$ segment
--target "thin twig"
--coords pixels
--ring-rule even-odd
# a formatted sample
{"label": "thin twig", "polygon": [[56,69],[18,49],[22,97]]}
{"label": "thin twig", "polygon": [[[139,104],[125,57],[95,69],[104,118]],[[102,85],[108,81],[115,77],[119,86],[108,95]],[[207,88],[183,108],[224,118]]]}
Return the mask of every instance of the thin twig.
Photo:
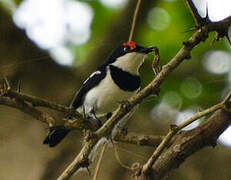
{"label": "thin twig", "polygon": [[10,99],[7,97],[0,97],[0,105],[3,105],[11,107],[18,109],[27,114],[28,114],[38,120],[48,124],[50,126],[54,126],[55,124],[55,119],[47,113],[41,111],[35,108],[31,105],[23,101],[19,101],[15,99],[14,100]]}
{"label": "thin twig", "polygon": [[113,144],[114,152],[115,156],[117,161],[121,166],[122,167],[128,170],[132,170],[130,171],[135,170],[129,166],[125,164],[121,161],[117,147],[117,145],[115,144]]}
{"label": "thin twig", "polygon": [[18,91],[9,90],[6,96],[18,99],[19,100],[26,101],[30,103],[34,106],[38,106],[45,107],[58,111],[66,113],[73,114],[79,118],[82,118],[82,115],[81,115],[76,111],[73,109],[63,105],[49,101],[45,99],[37,97],[22,93],[16,92]]}
{"label": "thin twig", "polygon": [[164,66],[159,74],[155,78],[153,81],[137,94],[130,99],[126,105],[120,105],[118,109],[114,112],[111,118],[104,123],[102,127],[98,130],[94,134],[91,139],[84,144],[81,150],[74,160],[66,169],[57,180],[66,180],[70,178],[78,169],[82,167],[82,162],[88,161],[88,157],[91,152],[93,148],[100,139],[102,137],[106,136],[111,133],[112,130],[122,117],[123,117],[134,108],[137,104],[141,103],[143,99],[144,99],[154,92],[152,90],[158,89],[171,72],[180,65],[183,61],[189,57],[190,53],[194,47],[198,45],[199,43],[204,41],[208,38],[208,34],[211,32],[221,28],[222,27],[229,27],[231,24],[231,16],[217,23],[209,24],[204,26],[199,30],[197,30],[187,42],[185,42],[183,46],[176,55],[176,56],[172,58],[170,62]]}
{"label": "thin twig", "polygon": [[[154,164],[151,172],[155,173],[150,173],[146,175],[146,179],[152,179],[159,180],[164,179],[165,176],[170,173],[170,171],[179,167],[185,160],[196,152],[208,146],[212,147],[216,147],[218,137],[230,126],[231,120],[231,110],[229,107],[228,111],[224,109],[218,110],[203,123],[202,123],[197,127],[193,129],[188,131],[184,131],[176,135],[174,139],[175,139],[171,144],[161,155]],[[145,178],[137,178],[137,180],[142,180]]]}
{"label": "thin twig", "polygon": [[[161,72],[157,75],[153,81],[141,91],[129,100],[127,104],[121,106],[117,109],[113,115],[97,132],[93,134],[92,138],[84,144],[83,148],[78,155],[74,160],[62,174],[59,179],[68,179],[80,168],[89,166],[88,157],[97,142],[104,136],[109,135],[114,127],[119,121],[123,117],[130,111],[138,104],[140,103],[153,92],[154,89],[158,89],[172,71],[176,68],[182,63],[184,59],[188,58],[193,48],[203,41],[207,39],[208,35],[211,31],[216,31],[221,30],[227,28],[231,25],[231,16],[219,22],[206,25],[196,32],[193,35],[187,42],[185,42],[183,46],[172,60],[162,68]],[[1,97],[0,99],[4,99],[6,97]],[[23,110],[18,107],[14,107],[18,109]],[[28,112],[28,114],[32,112]]]}
{"label": "thin twig", "polygon": [[[68,121],[66,118],[65,121],[64,126],[67,128],[76,128],[81,130],[84,129],[90,129],[95,130],[98,128],[90,120],[86,120],[86,118],[74,109],[60,104],[49,101],[45,99],[33,96],[19,92],[12,90],[9,85],[9,83],[8,81],[7,89],[3,91],[4,96],[9,98],[18,100],[18,102],[20,101],[29,105],[29,104],[35,109],[36,106],[39,106],[49,108],[58,111],[66,113],[64,114],[69,114],[75,117],[77,119],[74,121]],[[42,113],[40,110],[36,109],[36,111],[40,111]],[[51,123],[49,123],[49,127],[51,125]],[[30,113],[28,110],[27,113]],[[52,123],[52,124],[56,124],[57,123]],[[7,100],[10,101],[10,100],[11,99]]]}
{"label": "thin twig", "polygon": [[107,147],[107,143],[104,143],[104,144],[101,151],[98,161],[98,162],[95,169],[95,173],[93,179],[94,180],[96,180],[101,166],[102,162],[103,156]]}
{"label": "thin twig", "polygon": [[21,80],[19,79],[17,86],[17,92],[20,93],[21,91]]}
{"label": "thin twig", "polygon": [[226,104],[230,98],[231,96],[231,90],[226,97],[222,102],[215,105],[203,111],[199,112],[190,118],[186,121],[177,126],[173,126],[165,137],[161,143],[154,152],[142,169],[143,174],[147,174],[152,167],[155,162],[166,147],[174,135],[179,131],[193,122],[206,115],[219,109],[224,108],[225,108]]}
{"label": "thin twig", "polygon": [[0,88],[0,104],[3,105],[18,109],[25,113],[30,115],[36,119],[41,121],[47,123],[49,127],[51,127],[56,125],[56,120],[47,113],[44,112],[38,109],[34,106],[34,102],[44,107],[63,112],[68,113],[68,112],[75,117],[76,117],[76,120],[72,120],[64,119],[65,120],[63,126],[69,129],[76,129],[81,130],[86,129],[90,129],[94,131],[98,129],[94,121],[87,120],[81,117],[79,119],[79,113],[76,111],[72,112],[73,110],[66,106],[58,104],[45,100],[41,98],[28,95],[24,94],[11,90],[7,84],[7,87]]}
{"label": "thin twig", "polygon": [[6,90],[9,91],[11,88],[10,84],[7,77],[5,76],[4,77],[3,76],[4,82],[6,86]]}
{"label": "thin twig", "polygon": [[155,75],[156,76],[161,70],[160,65],[159,67],[160,58],[159,51],[157,47],[154,47],[154,50],[155,54],[152,66],[153,71]]}
{"label": "thin twig", "polygon": [[135,11],[133,17],[132,25],[131,28],[128,41],[131,41],[134,33],[135,26],[138,13],[141,2],[141,0],[138,0],[137,3]]}
{"label": "thin twig", "polygon": [[83,120],[84,118],[83,116],[74,109],[60,104],[49,101],[45,99],[22,93],[20,92],[21,88],[21,81],[19,80],[17,91],[12,90],[9,82],[6,76],[4,76],[3,79],[6,86],[5,93],[4,95],[11,98],[15,98],[18,100],[22,101],[26,101],[34,106],[38,106],[45,107],[58,111],[63,112],[67,114],[71,114],[75,116],[77,118]]}
{"label": "thin twig", "polygon": [[148,146],[157,147],[162,141],[164,137],[164,136],[147,135],[142,135],[131,133],[129,133],[125,135],[121,134],[123,133],[119,133],[112,139],[119,142],[120,142],[132,144],[142,146]]}

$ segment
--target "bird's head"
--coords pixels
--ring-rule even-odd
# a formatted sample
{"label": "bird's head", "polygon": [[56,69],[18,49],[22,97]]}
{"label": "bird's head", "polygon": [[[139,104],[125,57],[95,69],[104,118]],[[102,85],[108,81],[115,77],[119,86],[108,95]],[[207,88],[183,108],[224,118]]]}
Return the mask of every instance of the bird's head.
{"label": "bird's head", "polygon": [[137,74],[140,66],[141,66],[148,53],[152,52],[154,48],[152,47],[146,47],[148,48],[139,45],[132,41],[129,42],[125,43],[124,43],[113,51],[109,58],[108,62],[113,65],[118,67],[126,71]]}

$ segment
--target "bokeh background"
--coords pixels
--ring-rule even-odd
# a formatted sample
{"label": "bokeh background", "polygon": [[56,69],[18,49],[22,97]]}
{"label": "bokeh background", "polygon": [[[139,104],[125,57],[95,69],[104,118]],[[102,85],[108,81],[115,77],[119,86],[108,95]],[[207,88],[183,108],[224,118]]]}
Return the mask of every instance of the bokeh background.
{"label": "bokeh background", "polygon": [[[59,103],[68,105],[76,91],[91,72],[106,59],[109,53],[116,47],[128,39],[132,17],[136,4],[136,0],[7,0],[0,0],[0,75],[6,75],[15,89],[20,79],[22,92],[41,97]],[[215,34],[211,34],[208,40],[195,48],[192,53],[192,58],[181,65],[169,76],[166,82],[162,85],[159,98],[149,97],[142,103],[127,125],[128,131],[142,134],[163,135],[167,132],[170,124],[178,124],[194,114],[200,109],[206,108],[220,101],[231,87],[231,47],[227,40],[211,43]],[[59,175],[78,153],[82,144],[82,138],[81,133],[74,131],[59,145],[53,149],[41,144],[47,132],[47,126],[35,120],[29,116],[11,108],[0,106],[0,180],[55,180]],[[182,45],[182,42],[191,36],[194,24],[191,14],[184,1],[180,0],[143,0],[140,9],[134,36],[134,41],[144,46],[157,46],[160,51],[162,65],[168,62],[176,53]],[[204,149],[189,158],[176,170],[170,173],[167,179],[176,180],[227,180],[231,178],[231,127],[220,136],[217,147]],[[130,172],[120,166],[114,155],[113,149],[109,147],[106,151],[98,179],[106,180],[121,179],[125,180],[131,178]],[[141,147],[119,143],[119,153],[125,164],[130,165],[135,162],[144,163],[149,158],[153,151],[152,147]],[[231,5],[229,0],[215,1],[208,1],[208,11],[211,21],[218,21],[231,14]],[[154,75],[151,68],[153,53],[145,62],[141,69],[142,85],[143,87],[153,79]],[[92,175],[84,171],[70,179],[92,179]],[[200,14],[206,16],[205,1],[197,1]],[[58,119],[62,119],[62,114],[45,109],[41,109],[50,113]],[[202,119],[187,127],[187,129],[193,128],[206,119]],[[91,174],[94,174],[95,162],[90,168]]]}

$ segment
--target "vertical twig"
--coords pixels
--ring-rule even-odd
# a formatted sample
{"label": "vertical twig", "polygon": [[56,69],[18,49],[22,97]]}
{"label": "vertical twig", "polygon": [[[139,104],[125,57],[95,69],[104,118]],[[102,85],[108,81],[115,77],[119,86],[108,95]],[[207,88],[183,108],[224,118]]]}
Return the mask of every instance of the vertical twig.
{"label": "vertical twig", "polygon": [[21,91],[21,80],[19,79],[17,86],[17,92],[20,93]]}
{"label": "vertical twig", "polygon": [[6,90],[9,91],[11,88],[10,84],[7,77],[5,76],[3,76],[4,82],[6,86]]}
{"label": "vertical twig", "polygon": [[141,0],[138,0],[137,3],[135,11],[133,17],[132,25],[131,28],[128,41],[131,41],[134,33],[135,26],[138,13],[141,2]]}
{"label": "vertical twig", "polygon": [[105,151],[107,147],[107,143],[105,143],[102,148],[99,158],[98,163],[97,163],[94,175],[93,180],[96,180],[100,169],[103,157]]}
{"label": "vertical twig", "polygon": [[114,151],[116,159],[120,165],[124,168],[128,170],[134,170],[132,168],[125,164],[121,161],[117,147],[117,145],[115,144],[113,144]]}
{"label": "vertical twig", "polygon": [[154,50],[155,54],[152,66],[153,71],[155,75],[156,77],[157,75],[161,70],[160,66],[159,65],[160,58],[159,51],[157,47],[154,47]]}
{"label": "vertical twig", "polygon": [[176,68],[189,56],[191,51],[200,43],[206,40],[209,33],[218,29],[222,24],[224,28],[231,25],[231,17],[220,22],[207,25],[203,27],[192,35],[192,36],[189,40],[185,42],[183,46],[173,58],[163,67],[161,71],[149,85],[148,85],[137,94],[130,99],[126,105],[121,105],[116,109],[111,118],[106,121],[101,128],[94,132],[92,138],[89,139],[89,141],[86,141],[78,155],[77,155],[73,161],[65,170],[60,176],[57,180],[67,180],[80,168],[89,166],[88,157],[94,147],[101,138],[110,134],[114,127],[119,121],[122,118],[138,104],[139,104],[147,97],[153,93],[153,90],[159,88],[164,81],[172,71]]}

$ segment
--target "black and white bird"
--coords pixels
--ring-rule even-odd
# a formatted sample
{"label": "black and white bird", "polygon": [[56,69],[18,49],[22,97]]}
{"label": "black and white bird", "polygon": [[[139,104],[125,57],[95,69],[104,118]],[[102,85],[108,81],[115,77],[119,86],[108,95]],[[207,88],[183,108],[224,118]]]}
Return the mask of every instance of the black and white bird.
{"label": "black and white bird", "polygon": [[[76,109],[77,111],[95,119],[100,115],[108,115],[115,111],[118,106],[120,102],[128,99],[137,92],[140,87],[141,81],[139,74],[139,69],[147,55],[149,53],[153,51],[153,47],[146,48],[136,44],[135,42],[130,41],[120,46],[113,51],[106,62],[97,68],[97,70],[93,73],[90,76],[83,84],[79,90],[76,94],[70,106]],[[55,128],[51,129],[43,143],[47,144],[51,147],[55,146],[67,135],[70,130],[62,128]]]}

